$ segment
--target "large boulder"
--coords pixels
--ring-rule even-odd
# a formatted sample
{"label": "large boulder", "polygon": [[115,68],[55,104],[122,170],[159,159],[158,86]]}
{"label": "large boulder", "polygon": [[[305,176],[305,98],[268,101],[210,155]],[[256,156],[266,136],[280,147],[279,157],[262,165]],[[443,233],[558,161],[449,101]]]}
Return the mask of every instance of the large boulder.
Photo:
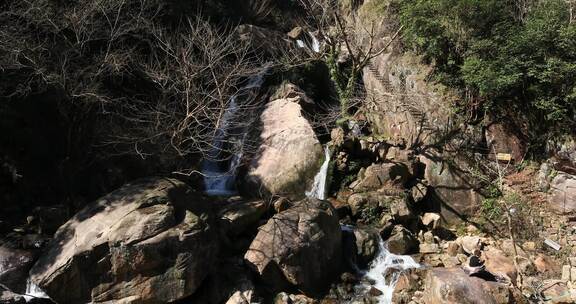
{"label": "large boulder", "polygon": [[410,176],[409,169],[405,164],[399,163],[383,163],[381,164],[374,164],[366,168],[363,175],[350,186],[356,192],[361,192],[378,190],[382,188],[391,188],[393,189],[403,185],[407,181]]}
{"label": "large boulder", "polygon": [[517,274],[517,270],[514,264],[513,259],[508,257],[500,250],[493,247],[489,247],[481,253],[485,263],[486,270],[495,275],[515,284],[516,284]]}
{"label": "large boulder", "polygon": [[510,291],[505,284],[488,281],[467,275],[461,268],[434,268],[429,271],[425,280],[424,289],[423,302],[427,304],[504,304],[511,303],[512,296]]}
{"label": "large boulder", "polygon": [[8,290],[3,290],[0,286],[0,304],[25,304],[26,302],[25,298],[22,296],[18,294],[12,292]]}
{"label": "large boulder", "polygon": [[141,180],[128,184],[87,206],[73,217],[57,231],[49,248],[31,270],[32,281],[38,285],[57,303],[113,302],[118,303],[159,303],[174,301],[192,294],[197,288],[211,269],[217,253],[216,235],[210,223],[210,205],[183,183],[174,179],[158,178]]}
{"label": "large boulder", "polygon": [[338,272],[341,264],[342,242],[341,230],[336,213],[328,202],[311,199],[307,199],[297,203],[294,207],[274,215],[266,224],[259,228],[259,232],[245,255],[245,260],[259,276],[262,281],[275,291],[279,291],[294,285],[305,294],[316,295],[325,290]]}
{"label": "large boulder", "polygon": [[549,204],[552,209],[556,212],[560,214],[571,214],[576,212],[576,176],[565,173],[558,173],[552,180],[550,187]]}
{"label": "large boulder", "polygon": [[23,293],[26,288],[26,283],[29,271],[32,267],[35,261],[35,258],[33,252],[25,250],[16,249],[3,246],[0,246],[0,283],[14,292]]}
{"label": "large boulder", "polygon": [[410,231],[403,227],[397,224],[394,228],[390,236],[387,241],[388,250],[393,254],[402,255],[416,253],[419,247],[419,243],[417,239]]}
{"label": "large boulder", "polygon": [[473,176],[467,163],[463,160],[451,159],[453,161],[443,161],[443,156],[435,156],[433,159],[425,156],[420,156],[420,161],[425,164],[425,178],[433,190],[431,194],[434,205],[434,211],[440,211],[444,221],[451,223],[455,223],[461,218],[474,215],[479,209],[482,200],[482,196],[477,190],[479,186],[478,181]]}
{"label": "large boulder", "polygon": [[291,198],[302,198],[305,192],[310,186],[323,160],[323,149],[309,121],[303,116],[301,107],[299,103],[302,99],[302,95],[286,93],[283,97],[269,102],[260,116],[261,127],[258,141],[260,144],[248,167],[246,180],[250,189],[256,189],[262,194],[282,195]]}
{"label": "large boulder", "polygon": [[232,201],[221,210],[219,212],[219,226],[226,232],[231,235],[238,235],[255,226],[259,222],[261,218],[268,209],[268,204],[265,202],[260,200],[252,201],[247,201],[239,200],[237,201]]}

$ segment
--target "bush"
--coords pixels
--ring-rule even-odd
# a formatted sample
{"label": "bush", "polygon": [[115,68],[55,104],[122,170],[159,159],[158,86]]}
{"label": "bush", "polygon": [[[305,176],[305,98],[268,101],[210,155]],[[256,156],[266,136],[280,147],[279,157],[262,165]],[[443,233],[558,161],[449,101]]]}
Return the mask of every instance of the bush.
{"label": "bush", "polygon": [[[465,92],[471,92],[484,104],[484,109],[496,117],[509,117],[526,122],[531,138],[537,139],[574,129],[576,109],[576,24],[570,20],[568,4],[564,0],[534,1],[525,14],[519,13],[512,1],[490,0],[408,0],[395,3],[401,11],[400,18],[405,30],[404,39],[408,47],[423,55],[428,62],[434,64],[436,80]],[[541,148],[546,141],[537,141]]]}

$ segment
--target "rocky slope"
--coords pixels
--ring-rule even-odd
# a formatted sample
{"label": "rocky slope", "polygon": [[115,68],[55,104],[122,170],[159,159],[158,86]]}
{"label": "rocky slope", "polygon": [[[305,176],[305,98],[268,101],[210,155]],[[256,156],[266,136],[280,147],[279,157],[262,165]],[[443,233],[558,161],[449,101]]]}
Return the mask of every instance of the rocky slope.
{"label": "rocky slope", "polygon": [[[9,225],[0,241],[0,303],[224,303],[228,304],[267,303],[369,303],[424,304],[447,303],[576,303],[576,147],[572,138],[550,147],[551,157],[542,163],[522,162],[527,146],[502,122],[483,123],[458,117],[451,108],[457,94],[428,80],[431,67],[423,64],[397,42],[367,65],[361,75],[367,100],[357,113],[344,122],[329,121],[328,92],[334,91],[324,80],[329,78],[329,69],[321,63],[270,73],[256,97],[259,106],[242,119],[255,121],[245,133],[247,153],[239,155],[238,174],[233,176],[241,194],[233,197],[209,196],[201,191],[201,178],[149,177],[129,182],[69,215],[58,206],[42,207]],[[305,28],[292,29],[289,21],[274,26],[255,17],[255,23],[275,29],[244,25],[237,30],[255,46],[281,40],[283,47],[314,54],[313,39],[307,37]],[[329,161],[323,200],[305,196],[316,181],[323,161]],[[377,29],[380,39],[392,36],[384,24]],[[354,5],[364,12],[370,1]],[[511,160],[498,161],[498,154],[510,155]],[[329,148],[328,159],[323,157],[323,146]]]}

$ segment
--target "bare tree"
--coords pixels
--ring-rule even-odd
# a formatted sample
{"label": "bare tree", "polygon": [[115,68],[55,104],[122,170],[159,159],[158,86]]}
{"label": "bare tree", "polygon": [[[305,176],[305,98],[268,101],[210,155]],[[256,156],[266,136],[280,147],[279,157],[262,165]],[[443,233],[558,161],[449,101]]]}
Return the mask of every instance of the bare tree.
{"label": "bare tree", "polygon": [[[48,0],[14,1],[5,4],[7,9],[0,16],[0,71],[22,77],[19,86],[0,85],[0,93],[4,96],[21,96],[47,88],[54,88],[64,93],[67,104],[76,107],[71,116],[83,112],[96,113],[101,126],[99,134],[109,153],[131,153],[146,157],[153,154],[169,159],[186,159],[189,155],[205,156],[214,148],[212,139],[217,129],[226,133],[226,140],[234,138],[234,133],[250,121],[245,118],[235,125],[221,126],[224,115],[236,96],[235,115],[243,115],[252,110],[257,100],[252,92],[241,89],[248,76],[258,72],[262,61],[249,46],[238,39],[232,26],[214,26],[199,14],[179,22],[166,21],[167,10],[163,1],[147,0],[99,0],[65,4]],[[220,148],[225,150],[238,149],[233,143],[224,143]],[[218,153],[218,157],[226,157],[227,153]],[[266,11],[266,5],[257,6]]]}
{"label": "bare tree", "polygon": [[[373,21],[368,24],[353,14],[349,19],[341,16],[338,2],[330,0],[299,0],[300,4],[309,12],[306,22],[311,27],[316,30],[326,46],[323,54],[331,70],[331,75],[335,83],[341,106],[341,117],[348,117],[349,103],[355,94],[356,83],[364,67],[368,65],[372,59],[385,52],[399,35],[401,31],[401,27],[386,41],[377,35],[377,24]],[[349,63],[349,67],[343,68],[338,63],[339,58],[345,58]]]}

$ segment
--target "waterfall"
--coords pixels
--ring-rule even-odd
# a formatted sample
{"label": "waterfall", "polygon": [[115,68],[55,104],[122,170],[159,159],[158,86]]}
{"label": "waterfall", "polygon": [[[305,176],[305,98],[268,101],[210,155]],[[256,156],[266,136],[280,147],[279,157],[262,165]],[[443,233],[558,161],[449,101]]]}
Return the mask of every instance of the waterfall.
{"label": "waterfall", "polygon": [[40,298],[49,299],[48,295],[35,284],[28,278],[27,282],[26,283],[26,290],[24,295],[23,296],[27,303],[28,302],[29,302],[36,298]]}
{"label": "waterfall", "polygon": [[326,188],[327,176],[330,159],[330,151],[328,147],[324,147],[325,155],[325,159],[319,171],[315,176],[313,185],[310,191],[308,191],[305,193],[307,197],[316,198],[322,200],[326,200]]}
{"label": "waterfall", "polygon": [[308,36],[310,37],[310,41],[306,41],[306,42],[300,39],[299,38],[296,42],[298,47],[301,48],[307,48],[311,50],[316,53],[320,53],[320,42],[316,36],[311,32],[307,32]]}
{"label": "waterfall", "polygon": [[[236,194],[236,188],[235,184],[236,176],[236,172],[243,154],[242,149],[246,135],[244,129],[237,133],[244,133],[238,138],[232,138],[229,130],[234,129],[234,123],[242,113],[239,113],[241,109],[239,98],[245,97],[251,93],[258,90],[262,85],[265,77],[270,69],[269,64],[259,73],[248,78],[248,83],[239,90],[230,100],[228,105],[216,130],[208,156],[203,162],[202,173],[204,177],[205,191],[208,195],[217,196],[231,196]],[[231,143],[235,146],[231,150],[235,153],[228,158],[221,157],[226,143]]]}
{"label": "waterfall", "polygon": [[[396,255],[389,252],[383,240],[380,240],[379,245],[379,252],[377,257],[372,261],[368,270],[365,275],[368,279],[372,280],[376,283],[372,286],[384,293],[378,297],[378,304],[388,304],[392,303],[393,292],[398,281],[401,275],[410,269],[415,269],[421,267],[411,256],[403,255]],[[371,286],[366,283],[365,282],[361,289],[369,290]]]}
{"label": "waterfall", "polygon": [[312,40],[312,50],[317,53],[321,52],[320,51],[320,43],[319,41],[313,33],[309,32],[309,34]]}

